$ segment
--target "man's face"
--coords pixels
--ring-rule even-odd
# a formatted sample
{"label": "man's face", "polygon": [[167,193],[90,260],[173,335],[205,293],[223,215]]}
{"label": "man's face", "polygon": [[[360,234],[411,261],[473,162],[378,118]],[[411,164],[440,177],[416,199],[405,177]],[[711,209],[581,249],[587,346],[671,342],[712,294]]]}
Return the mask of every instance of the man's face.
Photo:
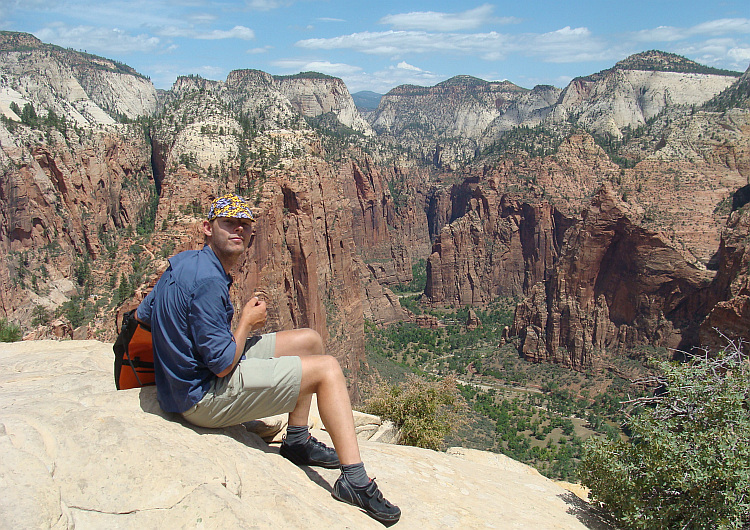
{"label": "man's face", "polygon": [[254,236],[255,232],[253,225],[254,223],[248,219],[243,219],[219,217],[211,222],[204,222],[204,232],[209,239],[209,243],[215,253],[221,257],[224,255],[228,257],[241,255],[249,246]]}

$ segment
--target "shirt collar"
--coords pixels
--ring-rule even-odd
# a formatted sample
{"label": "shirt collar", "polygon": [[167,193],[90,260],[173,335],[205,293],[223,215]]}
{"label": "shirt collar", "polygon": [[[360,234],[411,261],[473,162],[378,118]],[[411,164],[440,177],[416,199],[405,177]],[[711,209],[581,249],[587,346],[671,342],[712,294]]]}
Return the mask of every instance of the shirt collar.
{"label": "shirt collar", "polygon": [[218,258],[210,246],[206,244],[203,248],[201,252],[205,252],[210,261],[220,272],[224,274],[230,286],[233,282],[233,279],[231,275],[225,271],[223,266]]}

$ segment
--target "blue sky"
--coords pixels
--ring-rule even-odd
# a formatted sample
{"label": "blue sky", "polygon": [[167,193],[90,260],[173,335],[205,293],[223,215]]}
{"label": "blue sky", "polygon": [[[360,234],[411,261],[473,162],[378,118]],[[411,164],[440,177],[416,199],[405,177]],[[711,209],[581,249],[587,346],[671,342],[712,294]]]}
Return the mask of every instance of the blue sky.
{"label": "blue sky", "polygon": [[210,79],[223,80],[232,69],[253,68],[280,75],[312,70],[343,78],[351,92],[370,90],[383,93],[403,83],[430,86],[461,73],[489,80],[508,80],[527,88],[543,83],[564,87],[572,78],[597,72],[634,53],[654,48],[679,54],[709,66],[745,71],[750,64],[750,4],[747,0],[707,1],[682,0],[570,1],[459,2],[406,0],[373,2],[330,0],[228,0],[216,2],[204,0],[0,0],[0,29],[32,33],[42,41],[115,59],[150,77],[157,88],[168,89],[178,75],[197,74]]}

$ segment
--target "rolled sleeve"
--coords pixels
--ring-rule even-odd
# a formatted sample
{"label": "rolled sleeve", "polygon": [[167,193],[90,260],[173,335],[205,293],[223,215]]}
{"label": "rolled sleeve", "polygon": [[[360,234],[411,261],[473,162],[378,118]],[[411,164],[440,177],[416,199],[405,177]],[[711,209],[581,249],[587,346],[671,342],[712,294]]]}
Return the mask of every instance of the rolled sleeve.
{"label": "rolled sleeve", "polygon": [[156,288],[151,290],[141,303],[139,305],[136,311],[136,314],[139,320],[148,326],[151,326],[152,312],[153,304]]}
{"label": "rolled sleeve", "polygon": [[230,326],[232,309],[226,290],[216,281],[207,281],[198,287],[194,293],[189,316],[189,328],[192,332],[197,352],[205,366],[215,374],[219,374],[230,366],[234,360],[236,345]]}

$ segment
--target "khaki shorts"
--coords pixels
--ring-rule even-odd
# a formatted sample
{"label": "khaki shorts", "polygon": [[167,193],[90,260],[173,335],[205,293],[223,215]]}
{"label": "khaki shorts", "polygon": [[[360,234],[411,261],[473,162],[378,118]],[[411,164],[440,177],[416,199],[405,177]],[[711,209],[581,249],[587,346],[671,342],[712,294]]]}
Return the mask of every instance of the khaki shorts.
{"label": "khaki shorts", "polygon": [[301,359],[295,356],[274,357],[276,341],[276,333],[271,333],[256,337],[249,337],[245,346],[245,359],[241,360],[232,372],[223,378],[216,378],[208,392],[197,404],[181,415],[189,422],[202,427],[213,428],[232,426],[256,419],[292,411],[295,407],[299,394],[302,374]]}

